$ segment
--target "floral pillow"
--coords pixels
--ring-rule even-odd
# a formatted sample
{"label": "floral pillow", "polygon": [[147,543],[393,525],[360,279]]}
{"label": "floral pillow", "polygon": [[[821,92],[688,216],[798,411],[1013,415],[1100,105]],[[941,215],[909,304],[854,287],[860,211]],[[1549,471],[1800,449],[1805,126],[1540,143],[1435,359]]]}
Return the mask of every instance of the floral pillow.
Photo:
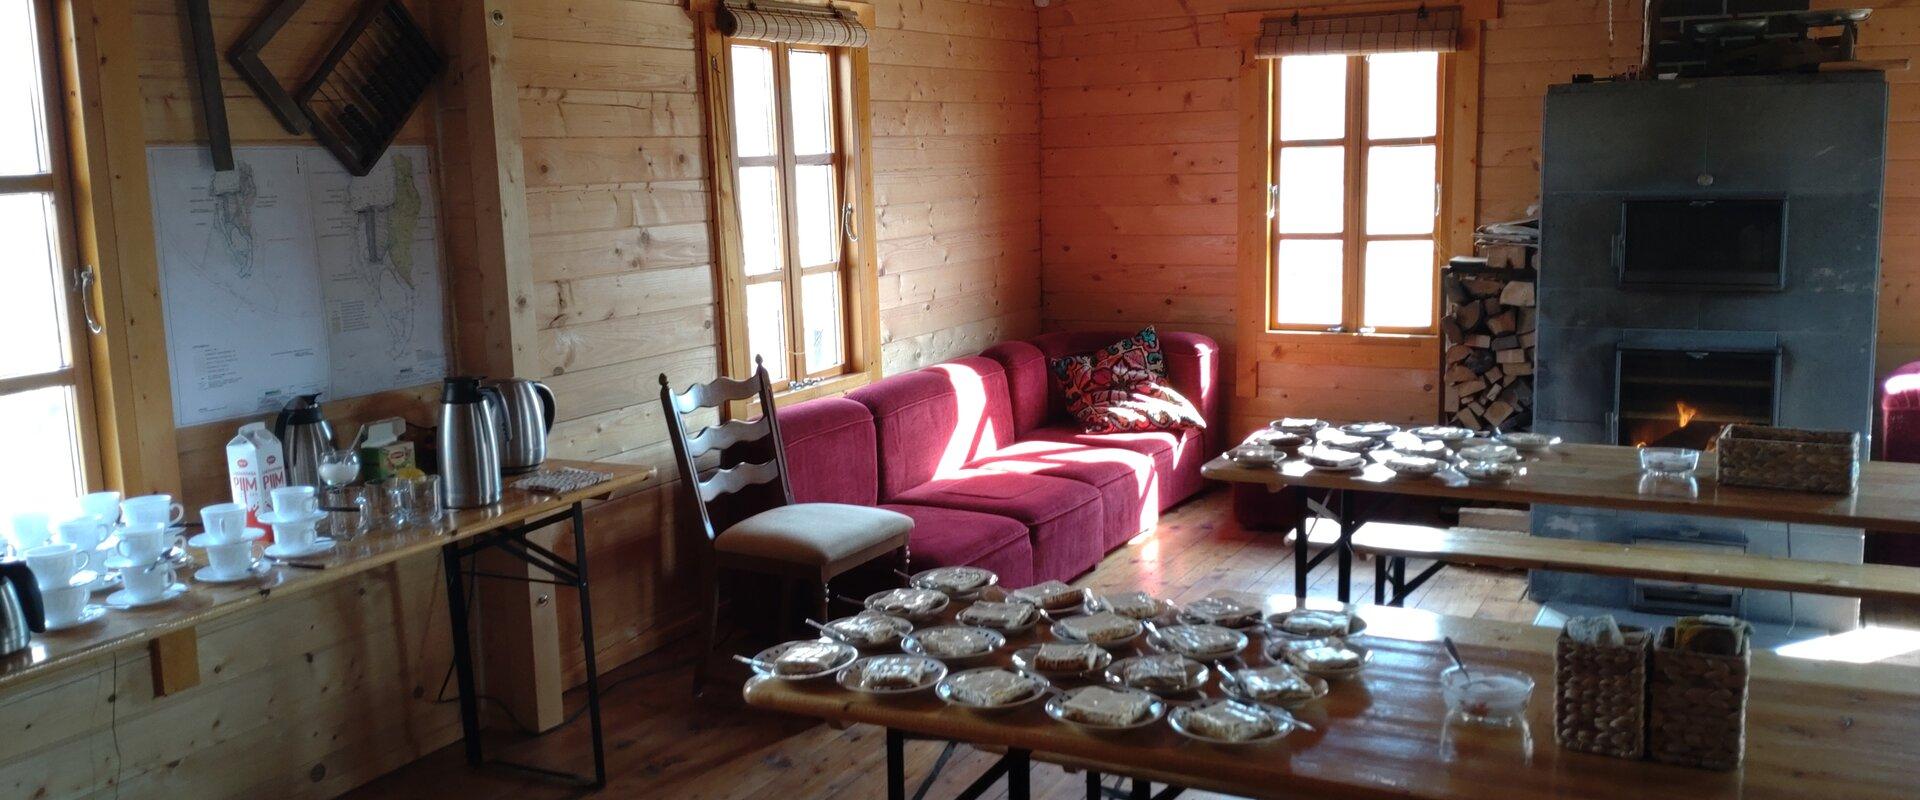
{"label": "floral pillow", "polygon": [[1096,352],[1055,359],[1050,366],[1063,391],[1069,409],[1087,433],[1104,433],[1205,428],[1205,421],[1193,404],[1164,382],[1164,363],[1153,328],[1149,327],[1136,335]]}

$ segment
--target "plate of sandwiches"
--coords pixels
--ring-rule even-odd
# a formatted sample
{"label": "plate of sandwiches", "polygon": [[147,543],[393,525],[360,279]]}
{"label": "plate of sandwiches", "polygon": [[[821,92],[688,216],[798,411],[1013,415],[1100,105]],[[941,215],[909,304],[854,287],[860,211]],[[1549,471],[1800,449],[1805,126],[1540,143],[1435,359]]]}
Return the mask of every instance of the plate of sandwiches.
{"label": "plate of sandwiches", "polygon": [[1271,628],[1278,633],[1293,637],[1320,638],[1334,636],[1344,637],[1359,634],[1368,626],[1364,619],[1348,612],[1305,608],[1273,613],[1266,618]]}
{"label": "plate of sandwiches", "polygon": [[1385,439],[1401,430],[1399,426],[1383,421],[1369,421],[1367,422],[1359,422],[1340,426],[1339,431],[1349,435],[1366,437],[1376,439]]}
{"label": "plate of sandwiches", "polygon": [[1288,417],[1270,421],[1269,427],[1274,430],[1305,435],[1310,435],[1329,426],[1326,421],[1315,418],[1298,418]]}
{"label": "plate of sandwiches", "polygon": [[911,587],[938,591],[956,600],[969,600],[979,596],[982,590],[997,584],[998,576],[993,571],[971,566],[947,566],[925,570],[914,575],[908,580]]}
{"label": "plate of sandwiches", "polygon": [[1015,651],[1011,658],[1014,665],[1021,670],[1034,673],[1049,678],[1066,678],[1081,677],[1102,672],[1113,660],[1113,654],[1107,650],[1093,644],[1065,642],[1050,642],[1021,648]]}
{"label": "plate of sandwiches", "polygon": [[939,682],[935,690],[938,697],[947,703],[980,713],[1000,713],[1020,707],[1046,696],[1052,685],[1039,675],[996,667],[981,667],[949,674]]}
{"label": "plate of sandwiches", "polygon": [[1441,442],[1450,446],[1456,446],[1476,437],[1476,432],[1467,428],[1455,426],[1424,426],[1413,428],[1409,432],[1414,436],[1424,440]]}
{"label": "plate of sandwiches", "polygon": [[965,663],[989,657],[1005,645],[1006,638],[1000,632],[980,627],[961,625],[947,625],[923,629],[905,637],[902,642],[902,650],[908,654],[929,656],[951,663]]}
{"label": "plate of sandwiches", "polygon": [[1212,624],[1182,624],[1155,628],[1147,637],[1147,645],[1158,652],[1174,654],[1203,661],[1216,661],[1237,657],[1250,641],[1244,632]]}
{"label": "plate of sandwiches", "polygon": [[1329,680],[1344,680],[1359,675],[1371,658],[1370,650],[1339,637],[1327,637],[1316,639],[1274,639],[1267,644],[1266,654],[1270,660],[1292,666],[1305,674]]}
{"label": "plate of sandwiches", "polygon": [[1283,738],[1298,728],[1298,724],[1287,711],[1230,698],[1215,698],[1190,705],[1174,708],[1169,715],[1169,724],[1176,732],[1197,741],[1218,745],[1248,745],[1274,741]]}
{"label": "plate of sandwiches", "polygon": [[1312,439],[1311,434],[1269,429],[1255,431],[1245,440],[1242,446],[1253,445],[1269,447],[1285,452],[1290,453],[1310,443]]}
{"label": "plate of sandwiches", "polygon": [[1074,610],[1083,604],[1087,593],[1084,589],[1072,587],[1058,580],[1050,580],[1043,583],[1011,591],[1006,599],[1031,604],[1048,613]]}
{"label": "plate of sandwiches", "polygon": [[1033,628],[1041,617],[1040,611],[1034,606],[1023,602],[979,600],[956,614],[956,621],[965,625],[991,629],[1012,635],[1023,633]]}
{"label": "plate of sandwiches", "polygon": [[935,618],[948,607],[951,601],[947,594],[937,590],[913,587],[878,591],[864,599],[864,605],[869,611],[901,617],[913,622],[922,622]]}
{"label": "plate of sandwiches", "polygon": [[1244,628],[1254,626],[1261,622],[1261,605],[1227,594],[1213,594],[1182,607],[1176,617],[1179,622],[1185,624],[1215,625],[1228,628]]}
{"label": "plate of sandwiches", "polygon": [[1364,453],[1388,446],[1382,439],[1343,433],[1335,431],[1322,432],[1319,437],[1316,449],[1329,449],[1353,453]]}
{"label": "plate of sandwiches", "polygon": [[1177,610],[1177,606],[1170,600],[1155,597],[1144,590],[1111,594],[1094,594],[1089,596],[1083,608],[1085,613],[1111,612],[1126,617],[1143,621],[1157,620],[1168,617]]}
{"label": "plate of sandwiches", "polygon": [[1325,697],[1331,691],[1325,679],[1306,674],[1288,664],[1273,664],[1225,672],[1220,684],[1228,695],[1245,701],[1293,709]]}
{"label": "plate of sandwiches", "polygon": [[856,660],[837,675],[837,682],[842,688],[867,694],[892,696],[917,693],[931,688],[947,675],[947,667],[939,660],[924,656],[895,654],[870,656]]}
{"label": "plate of sandwiches", "polygon": [[759,674],[790,681],[808,681],[832,676],[845,669],[859,657],[857,649],[845,643],[817,639],[785,642],[765,649],[753,657],[751,666]]}
{"label": "plate of sandwiches", "polygon": [[870,611],[864,611],[857,614],[829,621],[825,626],[833,632],[829,635],[863,650],[883,649],[897,646],[901,639],[913,629],[912,623],[901,617]]}
{"label": "plate of sandwiches", "polygon": [[1315,447],[1302,452],[1302,459],[1312,469],[1325,472],[1350,472],[1358,470],[1366,465],[1368,459],[1360,453],[1326,447]]}
{"label": "plate of sandwiches", "polygon": [[1128,645],[1140,636],[1144,628],[1142,621],[1111,612],[1097,613],[1063,618],[1053,624],[1051,631],[1055,638],[1071,642],[1088,643],[1111,649]]}
{"label": "plate of sandwiches", "polygon": [[1165,715],[1168,703],[1151,693],[1134,689],[1092,685],[1075,688],[1050,697],[1044,707],[1047,714],[1055,720],[1092,732],[1118,732],[1139,729],[1153,724]]}
{"label": "plate of sandwiches", "polygon": [[1120,658],[1105,670],[1104,677],[1108,684],[1145,691],[1163,696],[1182,695],[1198,691],[1206,685],[1213,670],[1197,661],[1175,653]]}

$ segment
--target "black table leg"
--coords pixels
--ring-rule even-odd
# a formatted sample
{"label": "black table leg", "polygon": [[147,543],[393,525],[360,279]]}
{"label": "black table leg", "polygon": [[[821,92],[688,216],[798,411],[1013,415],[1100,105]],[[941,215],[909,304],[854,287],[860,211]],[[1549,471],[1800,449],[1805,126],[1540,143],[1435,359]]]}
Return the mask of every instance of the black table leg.
{"label": "black table leg", "polygon": [[1339,493],[1339,515],[1340,535],[1337,545],[1337,599],[1342,603],[1349,603],[1351,593],[1351,578],[1353,555],[1351,542],[1352,536],[1358,526],[1354,523],[1353,502],[1353,492],[1342,489]]}
{"label": "black table leg", "polygon": [[1133,778],[1131,782],[1131,796],[1129,800],[1151,800],[1152,788],[1151,783],[1139,778]]}
{"label": "black table leg", "polygon": [[1085,771],[1085,800],[1104,800],[1104,796],[1101,773],[1090,769]]}
{"label": "black table leg", "polygon": [[585,540],[584,510],[581,504],[575,502],[570,515],[575,553],[574,569],[579,608],[592,753],[594,765],[594,789],[603,788],[607,783],[595,640],[587,573],[587,548]]}
{"label": "black table leg", "polygon": [[1388,577],[1387,558],[1377,553],[1374,558],[1374,605],[1385,605],[1387,596],[1387,581]]}
{"label": "black table leg", "polygon": [[1296,486],[1287,490],[1293,495],[1296,519],[1295,528],[1295,559],[1296,599],[1303,599],[1307,596],[1308,577],[1312,564],[1309,557],[1308,526],[1309,516],[1312,512],[1304,490]]}
{"label": "black table leg", "polygon": [[904,736],[898,729],[886,729],[887,785],[888,800],[906,800],[904,761]]}
{"label": "black table leg", "polygon": [[478,699],[471,648],[467,601],[461,565],[462,558],[456,546],[449,544],[443,548],[443,572],[445,576],[452,633],[453,656],[458,680],[459,698],[465,755],[469,764],[478,766],[482,760],[481,737],[478,713]]}
{"label": "black table leg", "polygon": [[1006,775],[1008,796],[1009,800],[1030,800],[1030,760],[1028,751],[1019,749],[1010,749],[1005,756],[1007,763],[1007,771]]}

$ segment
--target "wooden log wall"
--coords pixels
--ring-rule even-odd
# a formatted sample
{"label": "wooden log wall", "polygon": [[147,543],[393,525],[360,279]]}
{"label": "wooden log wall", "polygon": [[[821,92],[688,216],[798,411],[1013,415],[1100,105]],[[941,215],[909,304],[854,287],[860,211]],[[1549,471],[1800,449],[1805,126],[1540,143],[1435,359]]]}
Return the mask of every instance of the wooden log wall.
{"label": "wooden log wall", "polygon": [[[1223,14],[1302,5],[1337,5],[1309,0],[1063,0],[1041,11],[1044,322],[1049,328],[1109,327],[1146,321],[1209,333],[1233,350],[1235,219],[1235,47],[1225,33]],[[1602,0],[1502,0],[1500,18],[1486,23],[1481,81],[1478,224],[1519,218],[1538,201],[1541,119],[1545,88],[1579,73],[1612,74],[1640,62],[1640,3]],[[1438,406],[1435,339],[1328,345],[1304,338],[1259,354],[1255,389],[1230,395],[1236,432],[1282,414],[1431,421]],[[1892,94],[1878,368],[1884,373],[1920,357],[1920,179],[1920,71],[1889,72]],[[1920,6],[1880,7],[1862,28],[1861,58],[1920,58]],[[1846,7],[1846,2],[1816,0],[1815,7]]]}

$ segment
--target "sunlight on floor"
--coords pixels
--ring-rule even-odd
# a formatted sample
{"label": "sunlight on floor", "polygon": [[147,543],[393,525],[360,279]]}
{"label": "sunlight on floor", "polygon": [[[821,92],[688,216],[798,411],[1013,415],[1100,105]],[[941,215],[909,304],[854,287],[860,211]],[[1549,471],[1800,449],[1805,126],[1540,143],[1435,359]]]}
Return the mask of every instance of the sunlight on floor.
{"label": "sunlight on floor", "polygon": [[1775,652],[1784,657],[1864,664],[1890,659],[1920,650],[1920,631],[1897,628],[1870,626],[1854,630],[1794,643],[1777,648]]}

